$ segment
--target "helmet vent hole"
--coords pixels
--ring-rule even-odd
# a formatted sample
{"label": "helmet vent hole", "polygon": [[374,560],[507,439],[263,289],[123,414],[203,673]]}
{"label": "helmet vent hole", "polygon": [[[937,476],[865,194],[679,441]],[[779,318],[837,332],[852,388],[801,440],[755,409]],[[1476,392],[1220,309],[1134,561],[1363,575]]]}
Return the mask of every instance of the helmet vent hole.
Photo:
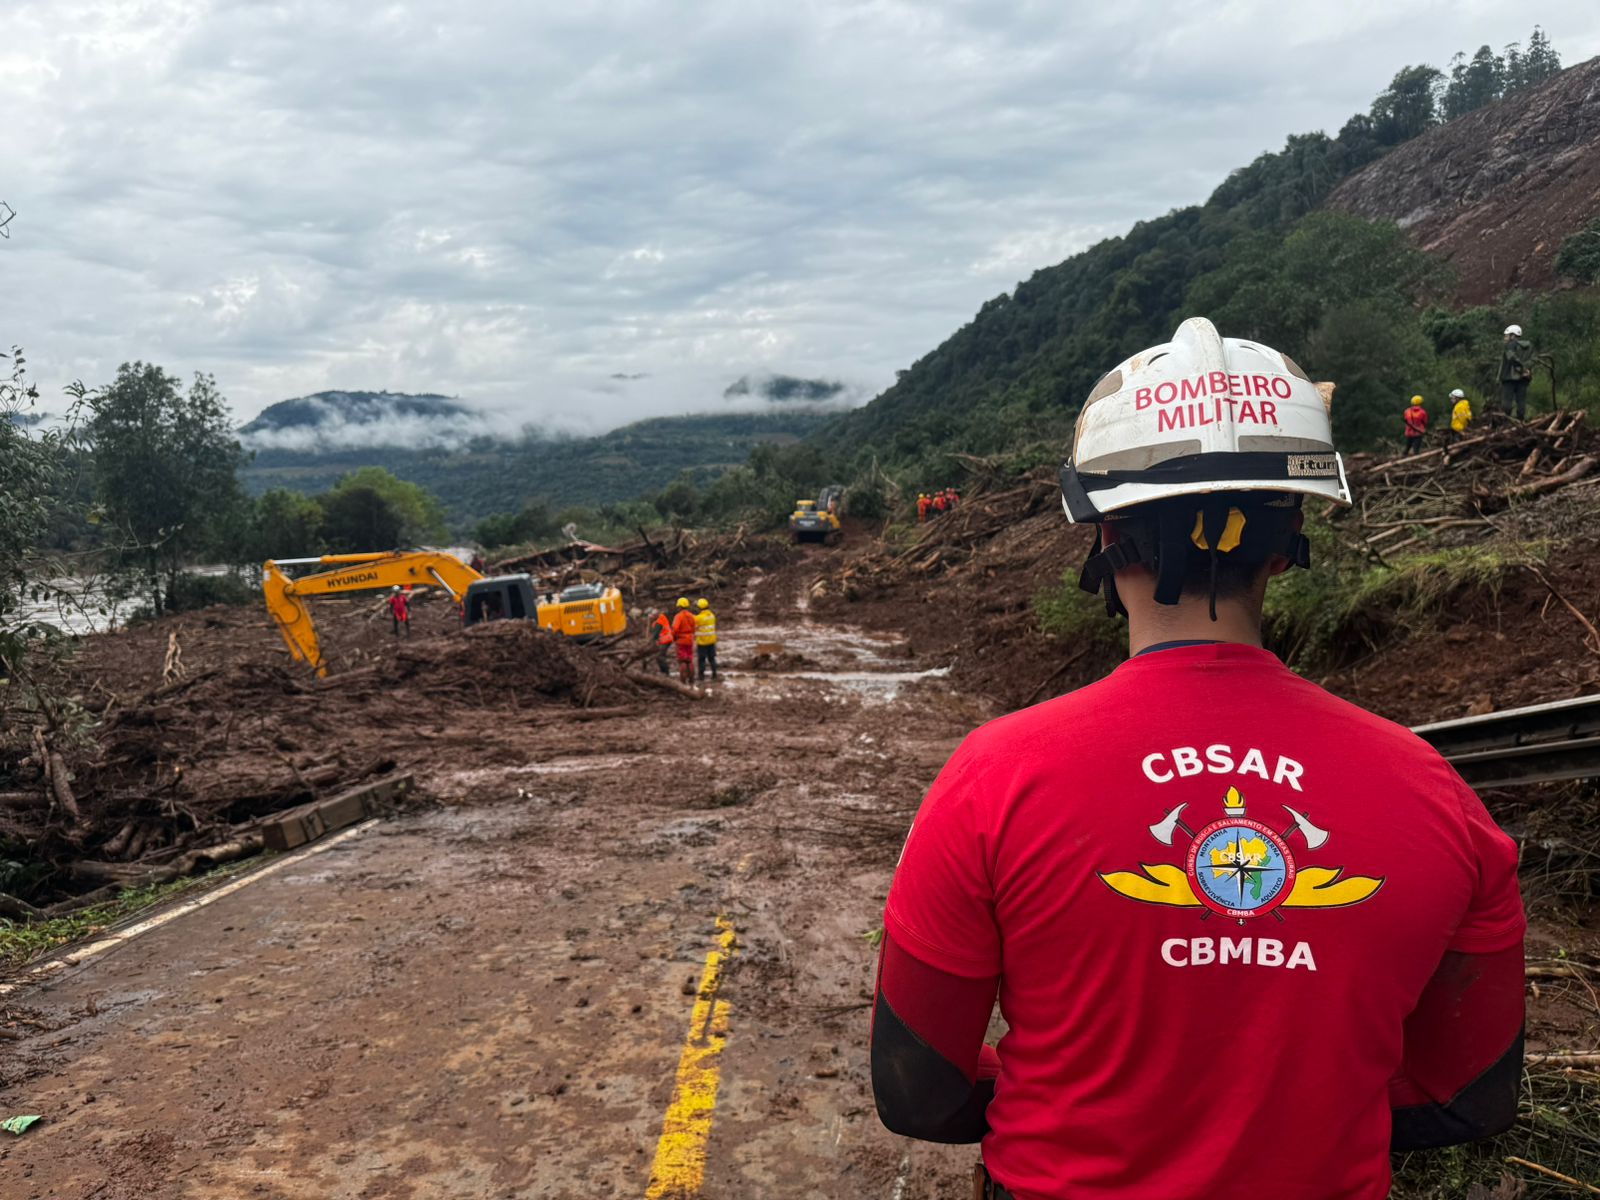
{"label": "helmet vent hole", "polygon": [[1085,402],[1085,407],[1121,390],[1123,383],[1123,378],[1120,369],[1115,369],[1102,377],[1096,385]]}
{"label": "helmet vent hole", "polygon": [[1282,354],[1281,357],[1286,368],[1295,376],[1310,383],[1310,378],[1302,368],[1291,358],[1286,354]]}

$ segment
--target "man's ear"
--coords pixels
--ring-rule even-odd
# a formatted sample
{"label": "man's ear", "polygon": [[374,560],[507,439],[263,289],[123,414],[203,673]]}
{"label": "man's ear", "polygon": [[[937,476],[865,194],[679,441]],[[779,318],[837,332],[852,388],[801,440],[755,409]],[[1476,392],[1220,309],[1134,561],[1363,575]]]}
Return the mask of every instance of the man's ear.
{"label": "man's ear", "polygon": [[[1268,577],[1274,577],[1287,571],[1291,565],[1290,560],[1284,555],[1273,555],[1268,562]],[[1292,531],[1296,533],[1302,532],[1304,523],[1304,510],[1298,510],[1293,513],[1292,524]]]}

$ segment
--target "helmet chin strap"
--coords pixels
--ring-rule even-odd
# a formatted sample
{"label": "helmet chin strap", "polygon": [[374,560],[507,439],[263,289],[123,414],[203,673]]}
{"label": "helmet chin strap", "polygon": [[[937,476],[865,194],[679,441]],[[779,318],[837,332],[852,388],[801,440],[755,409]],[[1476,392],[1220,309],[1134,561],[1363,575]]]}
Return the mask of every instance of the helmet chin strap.
{"label": "helmet chin strap", "polygon": [[1089,593],[1103,592],[1108,616],[1128,616],[1115,585],[1115,573],[1128,565],[1142,564],[1151,568],[1156,576],[1155,601],[1171,607],[1180,602],[1191,554],[1206,553],[1209,565],[1210,618],[1215,622],[1218,563],[1224,555],[1237,562],[1265,563],[1278,554],[1287,558],[1292,566],[1310,567],[1310,541],[1292,525],[1299,506],[1249,505],[1225,494],[1204,498],[1199,504],[1178,502],[1152,506],[1154,511],[1118,520],[1118,541],[1106,546],[1101,527],[1080,572],[1079,587]]}

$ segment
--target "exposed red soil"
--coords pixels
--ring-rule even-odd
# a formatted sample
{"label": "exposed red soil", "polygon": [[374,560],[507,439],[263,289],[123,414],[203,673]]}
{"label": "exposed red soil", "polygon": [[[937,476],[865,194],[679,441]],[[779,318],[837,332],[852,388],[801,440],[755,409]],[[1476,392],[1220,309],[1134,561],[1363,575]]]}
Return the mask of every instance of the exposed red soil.
{"label": "exposed red soil", "polygon": [[1564,238],[1600,214],[1600,61],[1600,57],[1570,68],[1540,86],[1489,105],[1406,142],[1339,185],[1326,204],[1368,218],[1398,221],[1419,247],[1452,263],[1459,274],[1458,298],[1467,303],[1488,303],[1509,288],[1548,289],[1557,281],[1554,264]]}

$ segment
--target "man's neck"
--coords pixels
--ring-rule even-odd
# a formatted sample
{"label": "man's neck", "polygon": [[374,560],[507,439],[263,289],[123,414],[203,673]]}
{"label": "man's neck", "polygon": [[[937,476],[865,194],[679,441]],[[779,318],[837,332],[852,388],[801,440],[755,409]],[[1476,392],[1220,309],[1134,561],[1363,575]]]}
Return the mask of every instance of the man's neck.
{"label": "man's neck", "polygon": [[1211,620],[1207,599],[1185,599],[1175,606],[1160,606],[1158,611],[1142,611],[1137,607],[1131,607],[1129,613],[1129,654],[1134,655],[1153,645],[1169,642],[1229,642],[1261,647],[1262,640],[1259,615],[1243,605],[1233,602],[1218,602],[1216,621]]}

